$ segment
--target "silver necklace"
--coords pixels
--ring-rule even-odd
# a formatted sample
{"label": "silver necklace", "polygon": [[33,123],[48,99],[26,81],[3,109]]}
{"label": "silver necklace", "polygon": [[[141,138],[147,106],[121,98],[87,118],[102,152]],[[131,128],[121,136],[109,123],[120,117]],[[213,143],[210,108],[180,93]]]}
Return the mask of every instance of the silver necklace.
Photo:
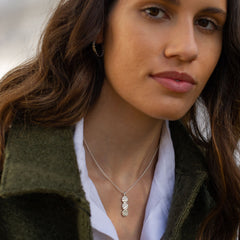
{"label": "silver necklace", "polygon": [[121,204],[122,204],[121,214],[123,217],[127,217],[128,215],[128,200],[127,193],[131,190],[132,190],[145,174],[150,167],[157,153],[159,146],[158,144],[158,146],[154,152],[154,153],[150,161],[145,169],[135,182],[125,191],[124,191],[113,182],[111,178],[107,175],[101,166],[100,166],[91,150],[90,149],[85,139],[83,139],[83,141],[90,155],[97,167],[101,172],[106,179],[122,194]]}

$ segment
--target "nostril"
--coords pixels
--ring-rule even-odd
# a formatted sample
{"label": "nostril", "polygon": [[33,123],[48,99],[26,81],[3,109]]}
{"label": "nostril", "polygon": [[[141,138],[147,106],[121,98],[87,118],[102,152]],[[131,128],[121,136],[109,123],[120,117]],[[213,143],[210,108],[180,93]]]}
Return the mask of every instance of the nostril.
{"label": "nostril", "polygon": [[198,56],[198,46],[195,40],[196,39],[186,39],[186,36],[182,41],[178,39],[173,41],[169,41],[167,45],[164,50],[164,56],[167,58],[177,58],[182,61],[194,61]]}

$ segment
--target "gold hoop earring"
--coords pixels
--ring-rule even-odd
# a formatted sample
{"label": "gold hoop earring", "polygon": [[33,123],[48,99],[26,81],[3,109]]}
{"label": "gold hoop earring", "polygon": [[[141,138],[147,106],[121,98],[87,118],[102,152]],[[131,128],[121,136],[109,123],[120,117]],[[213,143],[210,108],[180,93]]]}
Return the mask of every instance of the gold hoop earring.
{"label": "gold hoop earring", "polygon": [[92,44],[92,49],[94,53],[95,53],[97,57],[102,58],[104,55],[104,50],[101,44],[97,44],[99,45],[97,46],[95,41],[93,41]]}

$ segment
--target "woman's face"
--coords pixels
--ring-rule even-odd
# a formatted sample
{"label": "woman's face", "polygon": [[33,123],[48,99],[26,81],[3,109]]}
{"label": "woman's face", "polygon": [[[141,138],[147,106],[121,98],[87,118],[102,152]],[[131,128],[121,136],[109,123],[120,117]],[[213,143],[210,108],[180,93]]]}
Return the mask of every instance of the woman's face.
{"label": "woman's face", "polygon": [[217,64],[222,48],[222,29],[226,19],[227,4],[225,0],[118,0],[110,13],[103,41],[105,52],[104,60],[106,75],[105,81],[111,85],[113,91],[128,104],[134,107],[138,110],[154,118],[175,120],[181,118],[190,108],[194,103],[200,94]]}

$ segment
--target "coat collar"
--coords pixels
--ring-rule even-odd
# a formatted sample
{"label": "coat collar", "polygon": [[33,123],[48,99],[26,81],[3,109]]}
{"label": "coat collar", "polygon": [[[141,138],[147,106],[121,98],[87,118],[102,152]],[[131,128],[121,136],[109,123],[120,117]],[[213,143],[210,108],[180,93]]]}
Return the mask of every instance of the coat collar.
{"label": "coat collar", "polygon": [[1,180],[0,192],[0,196],[5,197],[15,195],[19,195],[36,192],[49,193],[53,193],[79,200],[85,201],[85,195],[79,181],[79,175],[73,142],[73,132],[72,128],[63,128],[59,129],[49,128],[43,128],[39,126],[30,125],[26,126],[22,124],[14,124],[9,131],[5,153],[5,158],[4,167]]}
{"label": "coat collar", "polygon": [[[2,175],[0,190],[0,197],[6,197],[37,192],[58,194],[64,197],[68,197],[74,200],[81,201],[85,211],[90,212],[81,183],[74,149],[73,136],[73,129],[69,127],[60,129],[48,128],[43,128],[39,126],[24,126],[21,124],[15,124],[10,130],[6,147],[4,169]],[[193,142],[182,125],[178,122],[170,122],[170,129],[175,152],[176,164],[176,175],[174,193],[169,216],[167,229],[163,239],[178,239],[178,235],[185,219],[187,218],[200,189],[207,177],[207,173],[204,164],[205,158]]]}
{"label": "coat collar", "polygon": [[199,148],[195,145],[193,141],[180,122],[170,122],[171,135],[174,147],[175,155],[175,173],[176,171],[175,179],[175,183],[174,192],[168,219],[167,228],[165,233],[163,239],[171,240],[180,239],[181,229],[185,221],[189,215],[190,211],[194,204],[201,187],[202,187],[204,182],[207,180],[208,176],[205,164],[206,160]]}

